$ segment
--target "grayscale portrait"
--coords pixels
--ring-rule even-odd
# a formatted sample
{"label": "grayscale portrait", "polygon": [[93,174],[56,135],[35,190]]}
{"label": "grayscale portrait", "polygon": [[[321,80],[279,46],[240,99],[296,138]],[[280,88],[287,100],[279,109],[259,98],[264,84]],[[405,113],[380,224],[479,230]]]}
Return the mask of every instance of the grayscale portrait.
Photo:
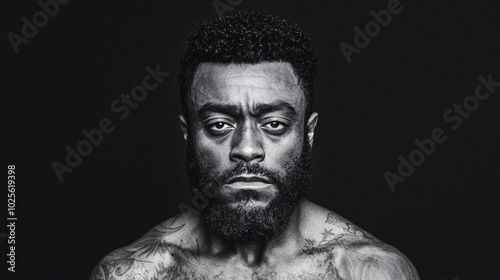
{"label": "grayscale portrait", "polygon": [[0,232],[0,259],[4,264],[1,280],[29,279],[154,280],[437,280],[498,279],[500,171],[500,46],[498,5],[494,0],[450,1],[390,0],[354,1],[239,0],[97,1],[46,0],[26,1],[6,0],[2,2],[2,85],[0,97],[0,159],[4,174],[3,223]]}
{"label": "grayscale portrait", "polygon": [[311,186],[312,170],[311,155],[319,117],[313,108],[314,86],[319,63],[310,45],[310,36],[287,20],[272,15],[250,12],[239,12],[234,15],[221,18],[199,25],[189,38],[184,54],[180,59],[180,71],[178,75],[183,115],[179,116],[179,122],[186,145],[186,170],[189,188],[198,211],[187,210],[156,226],[134,243],[112,252],[102,259],[93,272],[91,279],[130,279],[131,275],[140,275],[146,279],[315,279],[350,280],[387,279],[414,280],[419,278],[416,270],[403,254],[334,212],[305,198]]}

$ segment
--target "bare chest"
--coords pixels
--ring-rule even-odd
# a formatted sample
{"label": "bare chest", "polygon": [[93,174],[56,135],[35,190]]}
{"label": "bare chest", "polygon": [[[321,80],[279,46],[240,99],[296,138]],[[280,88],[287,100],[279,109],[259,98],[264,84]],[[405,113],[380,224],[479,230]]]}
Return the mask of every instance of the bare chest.
{"label": "bare chest", "polygon": [[279,262],[274,265],[262,265],[251,267],[240,263],[201,257],[180,261],[175,265],[165,266],[159,265],[156,269],[156,275],[155,279],[177,279],[181,280],[188,279],[215,280],[234,280],[238,279],[263,280],[293,280],[297,279],[316,280],[347,280],[339,275],[339,271],[332,260],[327,259],[323,256],[306,256],[289,260],[284,260]]}

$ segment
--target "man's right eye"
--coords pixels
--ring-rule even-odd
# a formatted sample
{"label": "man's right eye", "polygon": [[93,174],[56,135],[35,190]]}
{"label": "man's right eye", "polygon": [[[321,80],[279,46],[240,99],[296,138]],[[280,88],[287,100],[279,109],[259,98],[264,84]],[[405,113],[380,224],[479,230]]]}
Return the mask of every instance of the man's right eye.
{"label": "man's right eye", "polygon": [[234,128],[233,126],[227,123],[218,121],[208,125],[208,129],[210,133],[217,135],[225,134]]}

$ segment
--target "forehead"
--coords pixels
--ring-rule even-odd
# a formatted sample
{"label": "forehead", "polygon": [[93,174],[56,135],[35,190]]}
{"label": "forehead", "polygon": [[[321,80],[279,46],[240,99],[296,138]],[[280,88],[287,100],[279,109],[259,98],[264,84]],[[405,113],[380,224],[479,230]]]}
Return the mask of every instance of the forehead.
{"label": "forehead", "polygon": [[291,65],[286,62],[266,62],[257,64],[232,64],[210,63],[203,63],[199,65],[195,73],[191,90],[191,94],[189,99],[190,105],[195,111],[207,103],[219,103],[249,106],[253,104],[270,103],[278,101],[284,101],[295,107],[297,111],[301,111],[305,100],[303,92]]}

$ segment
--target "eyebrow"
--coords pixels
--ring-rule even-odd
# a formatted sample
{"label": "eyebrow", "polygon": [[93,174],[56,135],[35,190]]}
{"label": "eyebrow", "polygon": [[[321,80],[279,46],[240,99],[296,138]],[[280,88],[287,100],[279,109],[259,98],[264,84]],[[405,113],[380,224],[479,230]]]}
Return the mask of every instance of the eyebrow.
{"label": "eyebrow", "polygon": [[239,115],[241,110],[235,105],[220,104],[209,102],[204,105],[198,110],[197,114],[199,118],[203,118],[206,117],[209,113],[216,112],[222,113],[228,115],[235,117]]}
{"label": "eyebrow", "polygon": [[[279,111],[283,111],[288,114],[295,116],[297,113],[294,107],[289,103],[285,101],[280,100],[272,103],[261,103],[256,105],[252,110],[251,115],[254,116],[261,116],[268,113]],[[209,102],[204,105],[198,110],[197,115],[201,118],[206,117],[208,113],[216,112],[225,114],[233,117],[237,117],[241,115],[241,109],[235,105],[221,104]]]}
{"label": "eyebrow", "polygon": [[276,102],[264,104],[258,104],[253,108],[253,112],[251,114],[255,116],[260,116],[269,113],[279,111],[283,111],[287,113],[292,115],[296,115],[297,114],[295,108],[289,103],[285,101],[276,101]]}

